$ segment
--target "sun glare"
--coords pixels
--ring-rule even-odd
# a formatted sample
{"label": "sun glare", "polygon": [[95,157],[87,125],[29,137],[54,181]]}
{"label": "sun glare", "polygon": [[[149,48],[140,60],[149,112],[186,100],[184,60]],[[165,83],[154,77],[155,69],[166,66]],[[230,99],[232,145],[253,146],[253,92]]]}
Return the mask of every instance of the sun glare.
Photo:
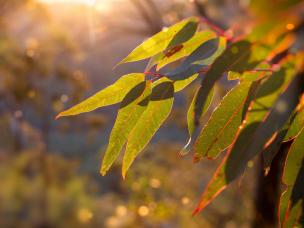
{"label": "sun glare", "polygon": [[96,0],[39,0],[40,2],[49,3],[73,3],[82,4],[90,6],[93,6],[96,2]]}

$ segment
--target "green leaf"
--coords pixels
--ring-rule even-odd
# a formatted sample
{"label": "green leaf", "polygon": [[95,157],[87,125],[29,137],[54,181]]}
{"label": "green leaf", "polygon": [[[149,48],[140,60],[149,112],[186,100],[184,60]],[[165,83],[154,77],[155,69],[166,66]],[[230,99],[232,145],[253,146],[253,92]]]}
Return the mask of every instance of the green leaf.
{"label": "green leaf", "polygon": [[158,84],[153,87],[152,92],[148,106],[136,124],[133,130],[131,131],[126,148],[125,154],[123,159],[122,174],[124,178],[127,171],[133,162],[136,157],[145,147],[162,124],[166,119],[171,111],[173,103],[174,88],[172,81],[165,81],[165,82]]}
{"label": "green leaf", "polygon": [[174,82],[174,91],[177,92],[178,92],[182,90],[192,83],[198,76],[200,74],[195,74],[191,76],[182,80],[177,80],[172,82]]}
{"label": "green leaf", "polygon": [[[274,102],[280,94],[294,77],[297,70],[294,63],[295,58],[289,58],[282,66],[280,71],[276,72],[268,78],[264,79],[258,89],[254,100],[250,105],[242,125],[236,134],[232,146],[227,150],[226,154],[203,193],[199,204],[197,208],[194,212],[196,214],[204,208],[234,180],[242,173],[244,167],[250,159],[242,157],[247,153],[243,151],[248,149],[248,143],[243,142],[250,142],[258,127],[262,122],[272,106]],[[233,167],[239,170],[238,172],[230,171]],[[241,164],[235,164],[234,160],[243,163]]]}
{"label": "green leaf", "polygon": [[[230,71],[241,73],[252,70],[261,63],[278,43],[277,42],[271,46],[267,46],[257,43],[253,44],[247,40],[241,40],[229,46],[215,61],[211,66],[207,73],[202,82],[202,94],[199,101],[196,102],[196,105],[200,105],[204,104],[209,93],[212,88],[216,82],[225,72]],[[200,115],[198,112],[196,116],[197,119]],[[196,109],[199,110],[199,108]]]}
{"label": "green leaf", "polygon": [[211,66],[211,67],[206,74],[202,81],[200,89],[200,94],[199,99],[196,99],[195,104],[195,123],[198,123],[201,115],[200,111],[202,106],[204,105],[210,92],[214,86],[217,80],[220,79],[222,75],[232,67],[236,62],[240,61],[244,58],[250,53],[251,49],[251,43],[245,41],[241,41],[233,44],[223,52],[223,54],[219,56]]}
{"label": "green leaf", "polygon": [[153,86],[155,86],[162,83],[167,81],[171,81],[174,85],[174,91],[175,93],[180,91],[187,87],[190,84],[197,78],[199,74],[195,74],[191,76],[181,80],[171,80],[170,78],[164,77],[163,77],[159,79],[153,83]]}
{"label": "green leaf", "polygon": [[120,102],[131,89],[139,83],[145,79],[145,75],[141,73],[133,73],[125,75],[120,78],[113,84],[109,86],[97,93],[71,108],[58,114],[56,119],[60,117],[67,116],[77,115],[82,113],[89,112],[101,107],[115,104]]}
{"label": "green leaf", "polygon": [[157,70],[161,69],[163,67],[168,64],[178,60],[190,54],[203,43],[206,42],[206,41],[216,37],[216,35],[214,32],[210,31],[204,31],[196,33],[190,40],[189,40],[182,45],[181,49],[176,52],[173,54],[168,56],[164,55],[164,57],[158,62],[157,66]]}
{"label": "green leaf", "polygon": [[145,59],[153,56],[167,49],[167,48],[171,48],[189,40],[195,33],[197,28],[198,23],[198,19],[194,17],[190,18],[182,21],[158,33],[142,43],[129,54],[126,58],[121,61],[118,65],[124,63],[137,61]]}
{"label": "green leaf", "polygon": [[[192,134],[193,134],[195,129],[195,125],[196,125],[194,121],[195,110],[195,102],[197,98],[198,97],[200,96],[199,92],[202,90],[198,89],[195,94],[191,103],[188,110],[187,114],[188,132],[191,139]],[[214,87],[210,92],[207,98],[206,102],[203,107],[202,105],[202,110],[198,111],[201,113],[201,116],[206,112],[211,104],[214,94]]]}
{"label": "green leaf", "polygon": [[[207,66],[210,62],[210,60],[214,60],[221,52],[221,51],[224,47],[226,42],[224,38],[219,37],[217,38],[211,39],[205,42],[201,45],[190,55],[185,59],[181,65],[172,71],[168,73],[167,74],[168,77],[177,80],[182,79],[199,72],[202,68]],[[223,47],[219,47],[220,44]]]}
{"label": "green leaf", "polygon": [[165,54],[162,52],[160,53],[159,53],[150,58],[150,59],[145,69],[145,71],[148,71],[160,61],[164,58]]}
{"label": "green leaf", "polygon": [[268,142],[262,152],[263,162],[264,169],[266,174],[269,172],[271,164],[276,155],[277,154],[282,152],[279,150],[283,150],[285,145],[282,145],[283,141],[288,129],[287,128],[288,126],[284,127],[284,128],[278,132],[275,136],[273,140],[269,140],[272,142]]}
{"label": "green leaf", "polygon": [[303,149],[304,141],[304,131],[303,129],[295,139],[290,148],[288,152],[284,167],[282,181],[288,188],[283,192],[279,204],[279,209],[280,221],[283,226],[287,228],[287,224],[292,225],[288,227],[293,227],[298,217],[301,213],[299,213],[302,207],[304,192],[303,182],[304,178],[304,147]]}
{"label": "green leaf", "polygon": [[289,152],[288,152],[285,164],[282,180],[285,185],[290,186],[294,185],[297,178],[297,176],[301,168],[304,161],[304,150],[303,146],[304,140],[304,130],[302,130],[298,136],[294,141],[291,146]]}
{"label": "green leaf", "polygon": [[102,166],[100,171],[102,175],[105,175],[112,165],[114,161],[115,161],[127,140],[129,134],[142,114],[146,108],[149,102],[149,97],[151,93],[151,82],[145,81],[139,84],[132,89],[126,96],[121,103],[115,123],[111,133],[108,145],[103,160]]}
{"label": "green leaf", "polygon": [[[261,71],[262,72],[252,71],[247,71],[243,73],[236,72],[232,71],[229,71],[227,76],[228,80],[243,80],[254,81],[263,77],[264,77],[268,76],[272,74],[271,66],[267,63],[262,63],[257,66],[258,70],[259,68]],[[262,70],[266,70],[264,71],[263,72]]]}
{"label": "green leaf", "polygon": [[219,40],[217,49],[216,50],[211,56],[204,59],[201,59],[193,63],[195,64],[206,65],[206,66],[209,65],[213,64],[214,61],[221,55],[222,55],[226,48],[227,42],[226,38],[224,37],[218,37]]}
{"label": "green leaf", "polygon": [[297,75],[291,82],[285,90],[276,101],[272,107],[263,123],[259,125],[252,138],[248,138],[248,142],[247,147],[239,151],[237,155],[230,156],[227,161],[226,175],[229,180],[233,180],[240,176],[244,171],[248,162],[255,157],[258,153],[262,151],[265,145],[273,136],[277,132],[283,127],[288,120],[295,109],[299,101],[299,97],[303,90],[300,85],[304,85],[303,84],[302,76]]}
{"label": "green leaf", "polygon": [[[183,156],[189,153],[192,146],[192,138],[195,130],[195,126],[198,125],[194,122],[195,120],[194,115],[195,117],[195,102],[198,96],[200,96],[199,92],[202,90],[198,89],[195,94],[189,107],[187,114],[187,121],[188,127],[189,139],[187,143],[182,149],[179,154]],[[200,110],[200,113],[203,115],[208,109],[211,104],[214,94],[214,89],[212,89],[208,96],[206,103],[202,106],[202,110]]]}
{"label": "green leaf", "polygon": [[195,160],[199,160],[203,157],[214,158],[231,144],[238,129],[242,122],[242,118],[243,110],[250,87],[252,83],[246,81],[241,83],[235,87],[223,98],[221,102],[212,114],[209,120],[206,125],[202,130],[195,144]]}
{"label": "green leaf", "polygon": [[297,112],[295,117],[292,122],[284,139],[284,141],[288,141],[294,139],[299,133],[303,128],[304,126],[304,106],[302,106],[298,112]]}

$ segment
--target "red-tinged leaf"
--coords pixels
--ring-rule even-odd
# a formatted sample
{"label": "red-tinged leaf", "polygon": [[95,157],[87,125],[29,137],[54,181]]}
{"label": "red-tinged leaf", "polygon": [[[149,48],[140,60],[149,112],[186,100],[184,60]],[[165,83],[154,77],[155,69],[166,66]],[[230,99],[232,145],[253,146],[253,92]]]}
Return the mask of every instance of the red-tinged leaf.
{"label": "red-tinged leaf", "polygon": [[301,106],[298,110],[289,128],[287,133],[284,138],[284,141],[288,141],[294,139],[299,133],[303,128],[304,126],[304,106],[302,105]]}
{"label": "red-tinged leaf", "polygon": [[[246,113],[243,123],[237,132],[231,147],[228,150],[220,165],[210,181],[202,195],[201,200],[197,208],[196,212],[200,211],[209,204],[211,200],[215,198],[219,194],[233,181],[242,174],[249,160],[253,158],[252,154],[248,157],[247,151],[243,152],[248,148],[249,144],[243,142],[250,142],[250,141],[254,134],[275,100],[282,91],[294,76],[296,70],[293,64],[293,57],[288,61],[287,61],[280,71],[274,74],[261,84],[257,92],[255,100],[251,102],[249,109],[250,111]],[[288,95],[291,90],[297,91],[292,87],[297,83],[297,79],[289,89]],[[273,127],[271,125],[270,129],[275,129],[279,126]],[[287,116],[285,112],[283,116]],[[270,139],[268,137],[266,141]],[[283,81],[280,80],[281,77]]]}
{"label": "red-tinged leaf", "polygon": [[232,89],[222,100],[215,110],[197,138],[194,149],[195,149],[195,160],[197,161],[205,156],[209,158],[214,158],[231,144],[238,129],[242,122],[242,118],[243,110],[252,82],[244,81]]}
{"label": "red-tinged leaf", "polygon": [[283,140],[287,132],[287,129],[284,127],[280,132],[275,135],[274,135],[273,139],[266,143],[266,144],[262,152],[263,162],[264,170],[269,172],[271,164],[277,153],[279,152],[283,142]]}
{"label": "red-tinged leaf", "polygon": [[242,60],[244,58],[250,53],[251,49],[251,44],[246,41],[240,41],[240,42],[233,44],[227,49],[226,49],[222,55],[217,58],[211,67],[206,74],[201,84],[200,92],[200,96],[196,99],[195,104],[195,121],[197,124],[201,115],[200,111],[204,105],[210,92],[217,80],[237,62]]}
{"label": "red-tinged leaf", "polygon": [[265,119],[262,124],[259,125],[252,138],[247,139],[247,144],[246,149],[240,150],[236,153],[230,155],[227,160],[227,166],[225,171],[227,180],[230,182],[242,175],[246,167],[248,162],[254,158],[257,154],[263,150],[264,146],[276,132],[280,130],[288,120],[291,115],[296,107],[298,103],[300,94],[304,91],[299,85],[304,82],[302,76],[296,76],[292,81],[288,87],[277,100]]}
{"label": "red-tinged leaf", "polygon": [[282,193],[279,204],[279,219],[281,223],[282,227],[293,227],[299,218],[302,210],[302,205],[304,202],[304,146],[304,129],[299,134],[294,140],[288,152],[284,167],[282,178],[282,182],[286,185],[287,189],[284,191]]}

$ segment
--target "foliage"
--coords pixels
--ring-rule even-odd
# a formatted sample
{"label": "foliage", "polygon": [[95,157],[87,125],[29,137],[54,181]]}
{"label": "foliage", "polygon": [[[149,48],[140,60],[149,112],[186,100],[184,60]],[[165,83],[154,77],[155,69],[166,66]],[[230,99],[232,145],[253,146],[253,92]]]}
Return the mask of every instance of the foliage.
{"label": "foliage", "polygon": [[[58,117],[80,114],[109,104],[120,103],[120,107],[101,169],[101,174],[105,175],[126,143],[126,147],[122,165],[122,174],[124,178],[134,160],[145,147],[171,112],[175,93],[187,87],[193,81],[201,77],[201,83],[191,103],[188,113],[188,126],[190,138],[182,153],[186,152],[191,147],[194,151],[194,162],[206,158],[216,158],[220,153],[225,153],[219,166],[208,184],[194,213],[194,215],[204,208],[231,183],[242,177],[248,166],[254,159],[262,154],[265,158],[265,167],[269,167],[273,158],[279,150],[280,146],[288,141],[290,145],[281,182],[288,187],[282,193],[280,203],[280,222],[282,226],[293,226],[303,219],[303,181],[304,157],[303,136],[304,74],[304,53],[294,47],[302,25],[298,17],[289,12],[283,6],[277,8],[272,18],[267,18],[253,28],[251,32],[239,38],[231,38],[225,32],[199,31],[200,24],[205,22],[196,18],[189,18],[156,34],[137,47],[119,64],[151,58],[147,70],[156,69],[156,73],[148,71],[138,74],[126,75],[110,86],[70,109],[60,113]],[[199,130],[201,119],[211,103],[214,85],[228,72],[228,80],[237,80],[236,86],[224,96],[205,125]],[[166,65],[175,62],[180,63],[173,69]],[[274,140],[278,146],[271,147]],[[193,133],[199,131],[198,136]],[[120,82],[127,79],[126,83]]]}

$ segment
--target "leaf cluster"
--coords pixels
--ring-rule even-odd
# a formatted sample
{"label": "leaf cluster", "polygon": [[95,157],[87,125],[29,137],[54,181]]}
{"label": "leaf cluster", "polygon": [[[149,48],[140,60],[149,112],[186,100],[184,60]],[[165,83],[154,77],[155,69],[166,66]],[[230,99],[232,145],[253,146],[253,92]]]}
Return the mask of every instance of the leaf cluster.
{"label": "leaf cluster", "polygon": [[[291,54],[289,51],[293,45],[296,29],[291,31],[286,27],[287,23],[299,24],[289,17],[284,22],[270,21],[266,24],[257,25],[250,34],[235,40],[230,40],[222,34],[218,34],[210,30],[200,30],[200,19],[193,17],[182,21],[154,35],[136,48],[124,59],[119,64],[151,58],[144,73],[134,73],[123,76],[113,84],[75,106],[59,114],[58,117],[75,115],[120,102],[120,107],[110,137],[101,168],[101,174],[105,175],[125,145],[122,169],[123,178],[137,156],[146,146],[171,112],[174,100],[174,94],[184,89],[196,79],[200,77],[201,81],[190,105],[187,115],[189,141],[182,150],[182,155],[193,149],[195,162],[205,158],[214,159],[221,153],[225,153],[220,164],[203,193],[194,215],[204,208],[230,184],[243,176],[249,164],[258,156],[263,156],[265,171],[269,170],[272,161],[282,145],[289,141],[288,153],[282,177],[282,184],[286,185],[286,190],[282,191],[280,203],[280,224],[294,226],[300,218],[303,209],[304,139],[304,100],[303,96],[304,88],[304,54],[299,52]],[[223,75],[227,75],[228,80],[236,80],[237,85],[228,92],[213,111],[205,126],[200,126],[200,119],[208,109],[212,101],[214,86]],[[176,61],[179,65],[172,69],[165,66]]]}

